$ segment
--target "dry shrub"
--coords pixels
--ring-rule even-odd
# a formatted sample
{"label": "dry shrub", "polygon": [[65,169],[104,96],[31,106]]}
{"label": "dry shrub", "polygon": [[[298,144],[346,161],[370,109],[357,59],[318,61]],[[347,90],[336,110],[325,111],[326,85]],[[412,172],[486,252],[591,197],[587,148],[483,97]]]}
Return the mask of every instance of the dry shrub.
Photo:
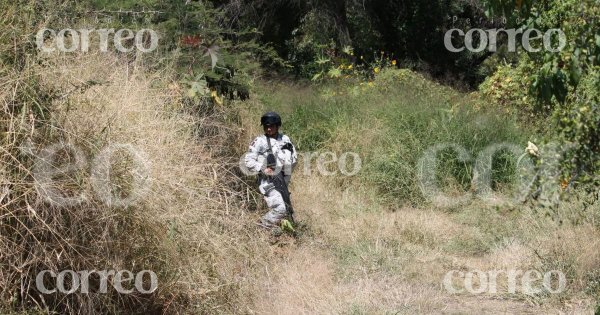
{"label": "dry shrub", "polygon": [[[261,238],[251,238],[256,229],[239,223],[246,220],[244,211],[250,202],[246,195],[229,187],[239,187],[239,179],[232,175],[230,159],[220,158],[236,135],[220,122],[225,113],[219,112],[210,117],[199,116],[193,110],[185,111],[178,91],[167,89],[170,73],[145,73],[141,57],[133,61],[107,54],[62,55],[45,55],[27,65],[24,71],[12,71],[1,84],[0,99],[0,253],[0,295],[5,311],[38,309],[50,312],[92,314],[103,313],[170,313],[205,312],[216,309],[226,312],[235,312],[243,300],[250,298],[239,291],[251,270],[249,261],[261,256]],[[158,289],[151,294],[118,294],[110,285],[106,294],[97,292],[98,279],[90,279],[91,292],[40,294],[35,285],[36,275],[43,270],[58,272],[68,270],[151,270],[158,275]],[[40,180],[43,167],[53,170],[66,165],[81,165],[78,169],[55,175],[49,180]],[[57,204],[55,198],[46,198],[50,187],[73,202]],[[42,159],[47,148],[57,148],[56,155],[46,155],[54,160],[47,163]],[[114,203],[115,198],[135,197],[133,202],[123,206]],[[115,148],[112,157],[101,160],[108,148]],[[107,182],[104,173],[98,171],[104,165],[110,169]],[[199,130],[209,130],[213,136],[201,138]],[[47,277],[46,286],[51,289],[56,283]],[[99,188],[98,183],[105,184],[106,191]]]}

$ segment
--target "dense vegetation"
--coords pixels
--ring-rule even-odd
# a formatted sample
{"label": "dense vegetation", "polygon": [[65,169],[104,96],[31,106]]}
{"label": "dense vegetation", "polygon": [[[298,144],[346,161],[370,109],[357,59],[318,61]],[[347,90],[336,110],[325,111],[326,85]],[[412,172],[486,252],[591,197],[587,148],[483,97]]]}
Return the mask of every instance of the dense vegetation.
{"label": "dense vegetation", "polygon": [[[424,287],[426,301],[408,307],[409,311],[432,311],[449,300],[432,293],[445,268],[474,268],[471,260],[481,259],[489,269],[514,255],[522,268],[565,269],[570,284],[565,294],[508,297],[560,308],[572,301],[596,301],[600,295],[600,242],[600,2],[596,0],[426,0],[306,0],[118,1],[0,0],[0,276],[0,313],[250,313],[277,305],[270,296],[285,298],[288,270],[273,269],[281,275],[279,291],[265,293],[264,282],[272,281],[269,266],[277,265],[282,257],[327,257],[335,267],[332,278],[352,282],[365,275],[382,281],[389,278]],[[250,223],[264,207],[251,179],[243,176],[236,166],[250,138],[259,132],[255,119],[264,110],[277,110],[284,115],[284,128],[302,152],[356,152],[362,159],[362,171],[354,176],[299,176],[294,197],[305,210],[295,240],[304,247],[287,256],[263,245],[270,240]],[[153,294],[42,294],[36,290],[36,275],[43,270],[88,270],[99,269],[155,270],[161,285]],[[152,29],[160,35],[160,46],[150,53],[116,51],[111,40],[108,53],[100,53],[95,37],[89,53],[42,53],[36,45],[36,34],[41,28]],[[559,52],[543,49],[541,37],[533,42],[538,51],[523,48],[523,34],[517,36],[514,52],[508,34],[498,36],[497,50],[449,52],[443,40],[450,29],[476,29],[560,29],[567,39]],[[144,154],[116,153],[118,162],[112,161],[110,200],[128,197],[140,180],[150,188],[137,203],[117,208],[97,193],[96,162],[106,148],[119,143],[130,144]],[[309,299],[298,304],[308,312],[368,313],[399,310],[399,302],[382,301],[377,307],[369,304],[372,297],[350,302],[335,296],[322,305]],[[49,203],[47,190],[61,192],[61,200],[74,201],[66,206]],[[493,145],[502,145],[489,161],[478,157]],[[415,261],[428,260],[438,272],[425,273]],[[304,287],[300,297],[324,296],[328,293]],[[436,192],[462,202],[448,204],[431,197]],[[423,156],[441,144],[447,145],[437,152],[433,164]],[[151,162],[148,175],[136,167],[136,159]],[[54,177],[39,179],[40,169],[59,169]],[[57,147],[55,164],[41,158]],[[558,35],[547,38],[553,48],[562,43]],[[425,222],[421,210],[432,216],[434,222]],[[453,36],[453,44],[465,44],[464,38]],[[485,40],[474,36],[474,48]],[[434,181],[423,180],[426,174],[434,174]],[[61,168],[74,162],[75,169]]]}

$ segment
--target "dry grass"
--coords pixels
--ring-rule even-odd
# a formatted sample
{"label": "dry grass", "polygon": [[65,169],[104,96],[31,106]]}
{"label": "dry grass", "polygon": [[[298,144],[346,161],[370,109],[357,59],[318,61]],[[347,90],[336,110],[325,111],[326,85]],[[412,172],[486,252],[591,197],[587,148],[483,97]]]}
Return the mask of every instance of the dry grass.
{"label": "dry grass", "polygon": [[[113,313],[360,314],[469,313],[590,313],[592,301],[585,291],[600,266],[599,246],[600,234],[593,214],[576,223],[569,223],[577,204],[559,210],[563,225],[525,207],[516,214],[477,204],[451,212],[428,208],[397,207],[380,201],[376,189],[349,179],[340,184],[338,178],[296,175],[292,183],[293,199],[301,225],[299,238],[283,237],[276,241],[252,225],[265,209],[250,180],[241,180],[234,176],[238,156],[261,130],[256,122],[260,103],[253,100],[237,118],[244,130],[221,122],[225,115],[235,115],[235,109],[216,109],[215,116],[202,116],[186,107],[179,95],[179,89],[169,81],[170,73],[145,73],[141,58],[135,63],[114,56],[89,54],[77,56],[48,56],[44,66],[30,66],[27,73],[16,73],[2,85],[0,191],[0,294],[4,309],[84,314]],[[135,205],[125,208],[109,207],[93,192],[89,166],[55,182],[69,193],[84,193],[88,198],[80,205],[60,208],[49,205],[37,192],[31,170],[41,148],[58,142],[75,144],[91,162],[103,148],[117,143],[130,144],[146,157],[150,168],[148,191]],[[569,279],[568,292],[557,297],[528,297],[521,294],[452,295],[443,290],[442,279],[449,270],[564,269]],[[111,269],[152,270],[159,275],[159,289],[152,296],[107,294],[41,295],[33,289],[36,273],[44,269],[59,270]],[[122,175],[115,179],[125,194],[136,173],[130,158],[114,162]],[[349,151],[338,143],[353,143],[366,149],[370,144],[346,130],[334,135],[337,152]],[[59,92],[43,105],[49,115],[42,119],[35,106],[42,94],[19,94],[28,90]],[[88,86],[91,79],[101,84]],[[228,152],[231,145],[241,149]],[[499,291],[507,284],[499,282]]]}
{"label": "dry grass", "polygon": [[[486,237],[479,227],[461,224],[457,215],[434,210],[403,208],[390,211],[373,200],[371,192],[365,188],[356,191],[340,190],[330,178],[315,176],[295,176],[293,187],[294,200],[298,218],[309,228],[300,238],[300,243],[278,249],[279,258],[263,273],[254,310],[262,314],[376,314],[396,311],[402,314],[429,313],[455,314],[470,313],[494,314],[501,313],[531,314],[563,312],[571,314],[590,313],[593,301],[581,295],[581,282],[584,276],[568,277],[568,293],[556,298],[546,296],[533,298],[518,292],[516,296],[508,294],[506,279],[498,276],[498,294],[471,295],[467,294],[452,295],[441,286],[445,273],[453,269],[466,271],[479,270],[549,270],[535,253],[553,252],[555,256],[546,258],[555,262],[568,258],[575,258],[574,269],[586,274],[598,265],[596,240],[583,246],[580,239],[586,237],[598,240],[597,229],[561,226],[536,217],[537,222],[545,222],[543,228],[531,229],[530,216],[525,215],[518,220],[523,229],[514,231],[516,238],[507,238],[493,245],[487,253],[481,255],[465,254],[447,246],[461,239]],[[545,239],[543,231],[550,229],[562,236]],[[562,253],[565,257],[556,257],[557,253]],[[538,246],[535,252],[532,245]]]}
{"label": "dry grass", "polygon": [[[220,151],[235,137],[217,117],[200,116],[183,110],[177,91],[167,89],[170,73],[146,73],[140,61],[133,64],[124,59],[106,54],[44,56],[40,66],[32,66],[2,85],[2,162],[0,169],[2,188],[11,190],[8,195],[2,194],[0,225],[2,256],[0,294],[9,309],[39,309],[51,312],[91,314],[102,313],[164,313],[207,312],[211,309],[234,313],[249,296],[239,290],[251,270],[248,261],[260,262],[262,239],[254,237],[255,228],[248,224],[245,211],[250,202],[242,192],[232,189],[231,181],[239,181],[219,158]],[[43,295],[35,290],[35,276],[45,268],[58,272],[65,270],[152,270],[158,274],[158,290],[150,295],[108,293]],[[71,143],[83,153],[87,162],[80,170],[55,178],[53,184],[68,196],[85,195],[83,203],[64,207],[49,204],[36,189],[35,178],[30,171],[42,149],[56,143]],[[136,167],[138,161],[125,151],[118,151],[110,161],[113,168],[111,178],[112,192],[123,197],[129,196],[135,180],[147,175],[148,181],[140,182],[147,191],[129,207],[108,206],[98,194],[90,180],[95,159],[105,148],[118,144],[130,145],[134,152],[145,158],[149,174]],[[44,118],[35,112],[39,94],[31,95],[31,103],[14,97],[29,88],[54,93],[49,102],[38,105],[46,110]],[[57,166],[73,162],[73,153],[61,151]],[[201,138],[198,131],[210,131],[212,136]],[[19,147],[25,147],[30,155],[21,154]]]}
{"label": "dry grass", "polygon": [[[445,211],[433,208],[395,207],[379,199],[376,189],[355,179],[301,174],[302,159],[292,181],[292,197],[302,231],[298,240],[291,245],[284,242],[273,245],[274,261],[255,279],[257,296],[251,309],[258,314],[370,314],[393,313],[455,314],[476,313],[487,314],[592,313],[595,301],[585,291],[591,276],[600,264],[597,257],[598,228],[592,216],[571,224],[568,217],[582,213],[579,205],[565,204],[562,210],[563,224],[529,208],[501,209],[476,201],[464,208]],[[516,294],[508,293],[506,278],[498,277],[498,294],[450,294],[444,289],[442,281],[448,271],[531,270],[546,271],[557,268],[568,274],[567,292],[557,295],[528,296],[518,290]],[[340,125],[326,148],[336,152],[359,150],[370,146],[380,132],[385,134],[385,128],[366,128],[358,123]],[[255,108],[263,108],[258,100],[243,115],[242,126],[246,128],[243,144],[261,131],[254,122],[261,113]],[[352,149],[341,144],[353,143]],[[598,210],[588,209],[587,214]]]}

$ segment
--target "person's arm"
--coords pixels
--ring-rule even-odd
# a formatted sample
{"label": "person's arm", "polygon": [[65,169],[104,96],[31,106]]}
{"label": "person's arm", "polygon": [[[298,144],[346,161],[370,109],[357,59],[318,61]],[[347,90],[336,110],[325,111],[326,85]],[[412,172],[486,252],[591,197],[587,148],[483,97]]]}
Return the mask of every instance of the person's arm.
{"label": "person's arm", "polygon": [[260,158],[262,153],[261,149],[261,145],[260,136],[251,143],[247,152],[244,159],[245,165],[250,171],[255,172],[260,172],[263,167],[263,162]]}

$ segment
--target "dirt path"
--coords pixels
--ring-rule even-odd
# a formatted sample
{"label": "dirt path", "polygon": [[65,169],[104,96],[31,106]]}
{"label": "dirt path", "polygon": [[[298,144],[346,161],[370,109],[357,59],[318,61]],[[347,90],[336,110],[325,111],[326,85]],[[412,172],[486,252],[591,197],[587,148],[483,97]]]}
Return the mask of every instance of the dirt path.
{"label": "dirt path", "polygon": [[585,309],[588,304],[572,305],[562,310],[556,308],[536,305],[530,301],[511,298],[506,295],[451,295],[444,288],[442,282],[445,273],[457,266],[480,269],[519,265],[525,257],[523,250],[517,243],[486,256],[465,257],[448,253],[439,244],[448,244],[448,240],[459,239],[467,234],[477,237],[477,230],[468,228],[453,221],[449,214],[421,209],[402,209],[392,212],[378,204],[372,192],[365,188],[343,191],[336,189],[324,177],[297,177],[292,188],[297,218],[303,224],[301,236],[296,240],[288,237],[271,246],[276,262],[265,268],[265,284],[258,294],[254,310],[261,314],[481,314],[593,314]]}

